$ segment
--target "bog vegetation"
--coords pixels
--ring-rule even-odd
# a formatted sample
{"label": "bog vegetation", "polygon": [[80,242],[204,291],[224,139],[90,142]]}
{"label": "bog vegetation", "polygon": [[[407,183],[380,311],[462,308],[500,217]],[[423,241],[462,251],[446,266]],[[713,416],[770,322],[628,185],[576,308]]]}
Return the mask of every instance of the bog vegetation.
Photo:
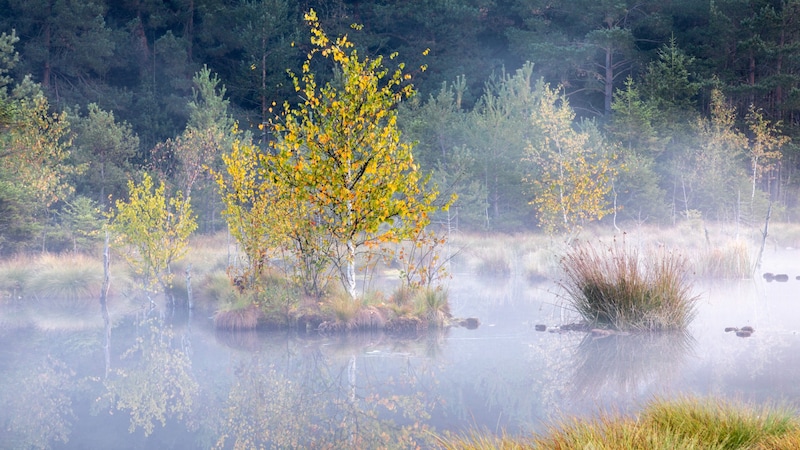
{"label": "bog vegetation", "polygon": [[682,398],[675,400],[657,399],[649,404],[634,418],[608,412],[595,419],[564,419],[562,424],[542,434],[528,437],[503,437],[497,438],[476,433],[472,435],[441,439],[441,448],[450,449],[565,449],[588,448],[629,449],[673,449],[678,448],[733,449],[753,448],[764,449],[778,449],[795,448],[800,442],[800,423],[789,409],[778,407],[767,407],[757,408],[743,403],[704,399]]}
{"label": "bog vegetation", "polygon": [[[0,101],[0,253],[7,257],[43,252],[97,255],[105,233],[146,299],[213,294],[217,301],[219,327],[238,329],[271,320],[336,329],[390,324],[410,328],[445,323],[449,313],[442,283],[459,248],[450,241],[461,233],[540,232],[555,242],[572,243],[584,229],[617,230],[655,226],[704,230],[724,222],[738,238],[762,225],[769,210],[774,220],[791,220],[796,212],[792,93],[795,67],[774,61],[784,71],[779,79],[757,70],[743,85],[721,53],[699,65],[691,32],[670,26],[668,18],[696,16],[699,22],[740,24],[725,39],[739,43],[764,11],[742,12],[723,1],[710,14],[648,2],[637,6],[637,19],[607,4],[573,4],[561,17],[551,10],[493,6],[477,9],[460,2],[431,3],[432,12],[406,5],[366,6],[353,15],[350,6],[296,9],[284,1],[234,2],[210,9],[147,5],[122,6],[95,2],[80,11],[12,4],[0,17]],[[504,276],[521,270],[534,279],[552,275],[553,261],[565,255],[568,291],[586,318],[620,328],[681,328],[692,318],[688,290],[681,280],[683,263],[662,255],[654,259],[654,270],[622,251],[611,265],[590,257],[593,250],[578,246],[577,254],[560,247],[543,257],[501,250],[481,260],[478,274]],[[717,277],[751,276],[756,265],[747,239],[706,242],[702,263],[692,262],[694,272]],[[202,290],[192,290],[192,274],[204,274],[201,263],[184,261],[190,241],[229,232],[231,250]],[[492,72],[455,73],[454,67],[486,67],[486,56],[454,60],[455,51],[472,49],[501,54],[473,41],[491,36],[512,56]],[[540,19],[569,40],[542,39],[531,22]],[[421,22],[406,29],[378,17],[410,17]],[[396,284],[385,294],[372,283],[388,273]],[[637,302],[607,303],[625,292]],[[7,282],[13,296],[23,285]],[[783,4],[771,19],[791,11]],[[771,34],[781,21],[764,23]],[[475,27],[447,27],[461,20]],[[128,32],[136,45],[119,41]]]}
{"label": "bog vegetation", "polygon": [[696,297],[691,288],[688,261],[677,252],[661,248],[640,250],[615,239],[609,244],[578,243],[566,253],[561,262],[564,272],[564,278],[560,283],[566,292],[568,304],[593,326],[628,332],[641,331],[686,330],[693,317]]}

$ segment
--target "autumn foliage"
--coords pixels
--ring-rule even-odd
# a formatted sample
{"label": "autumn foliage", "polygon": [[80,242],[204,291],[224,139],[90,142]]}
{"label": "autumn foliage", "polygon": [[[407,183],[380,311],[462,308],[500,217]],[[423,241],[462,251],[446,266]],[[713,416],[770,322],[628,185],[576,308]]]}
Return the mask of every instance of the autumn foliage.
{"label": "autumn foliage", "polygon": [[[429,222],[437,192],[423,189],[425,183],[412,154],[412,145],[401,141],[396,112],[397,104],[415,94],[408,75],[403,72],[403,63],[393,72],[383,67],[383,58],[361,58],[346,35],[333,40],[326,37],[313,10],[304,16],[311,29],[313,46],[300,74],[289,73],[302,100],[298,105],[285,104],[282,113],[269,124],[276,138],[266,152],[240,140],[225,158],[228,175],[216,177],[226,199],[226,214],[235,234],[256,266],[261,263],[268,250],[278,247],[291,253],[297,275],[309,294],[319,296],[329,277],[336,274],[351,297],[356,297],[355,268],[357,258],[367,250],[374,250],[383,244],[417,236]],[[320,86],[311,68],[312,59],[321,57],[331,60],[335,67],[336,79]]]}

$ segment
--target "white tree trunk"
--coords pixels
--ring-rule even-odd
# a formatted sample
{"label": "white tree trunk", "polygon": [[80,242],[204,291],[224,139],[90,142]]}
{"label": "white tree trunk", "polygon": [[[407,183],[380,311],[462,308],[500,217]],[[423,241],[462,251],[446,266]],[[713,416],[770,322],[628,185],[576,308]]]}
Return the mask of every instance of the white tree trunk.
{"label": "white tree trunk", "polygon": [[348,257],[346,271],[346,287],[351,299],[355,300],[357,297],[356,289],[355,270],[355,248],[354,244],[352,240],[348,240],[347,245]]}

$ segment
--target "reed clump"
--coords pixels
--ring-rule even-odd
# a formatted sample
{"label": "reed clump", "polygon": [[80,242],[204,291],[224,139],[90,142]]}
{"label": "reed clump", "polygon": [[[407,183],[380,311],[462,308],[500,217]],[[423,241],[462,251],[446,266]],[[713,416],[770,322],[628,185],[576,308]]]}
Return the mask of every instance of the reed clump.
{"label": "reed clump", "polygon": [[747,243],[742,240],[735,240],[720,246],[711,248],[704,253],[700,257],[695,263],[695,270],[698,275],[706,278],[717,279],[742,279],[751,278],[755,268],[755,262],[751,255],[751,251]]}
{"label": "reed clump", "polygon": [[15,300],[37,301],[52,306],[61,306],[69,308],[95,306],[101,289],[103,273],[101,264],[96,260],[87,256],[78,254],[67,255],[45,255],[32,259],[19,259],[10,261],[0,265],[0,296]]}
{"label": "reed clump", "polygon": [[331,318],[319,325],[319,331],[326,332],[357,331],[366,331],[383,330],[387,322],[387,310],[383,306],[381,297],[366,297],[360,300],[351,299],[345,292],[334,293],[324,309]]}
{"label": "reed clump", "polygon": [[443,328],[451,317],[447,292],[443,289],[425,288],[417,291],[414,296],[413,300],[416,316],[424,318],[430,328]]}
{"label": "reed clump", "polygon": [[678,254],[659,247],[641,256],[638,249],[613,240],[612,244],[599,248],[589,243],[578,243],[568,251],[561,263],[565,278],[559,283],[565,291],[568,302],[585,320],[594,326],[610,328],[622,331],[642,331],[681,330],[686,328],[694,316],[697,297],[691,295],[691,286],[687,278],[688,265],[685,259]]}
{"label": "reed clump", "polygon": [[259,320],[263,317],[263,313],[258,306],[247,298],[242,298],[242,300],[235,303],[229,304],[218,310],[214,315],[214,325],[217,330],[239,331],[248,330],[253,330],[258,326]]}

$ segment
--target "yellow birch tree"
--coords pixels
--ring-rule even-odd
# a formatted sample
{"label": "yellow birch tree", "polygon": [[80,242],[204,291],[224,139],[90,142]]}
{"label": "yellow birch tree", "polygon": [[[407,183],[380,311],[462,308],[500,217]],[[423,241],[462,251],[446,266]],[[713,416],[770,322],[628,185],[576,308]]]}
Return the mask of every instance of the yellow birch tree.
{"label": "yellow birch tree", "polygon": [[[423,191],[424,181],[413,159],[411,144],[401,142],[397,121],[396,106],[414,93],[409,74],[403,74],[403,63],[393,73],[384,67],[382,58],[361,58],[346,35],[330,41],[320,26],[316,13],[312,10],[304,16],[311,29],[311,49],[299,75],[291,74],[295,88],[303,100],[297,106],[285,105],[283,116],[272,124],[277,138],[265,162],[265,170],[288,201],[284,204],[296,205],[292,219],[296,230],[312,242],[320,238],[330,246],[315,246],[314,251],[322,251],[339,272],[341,281],[351,297],[356,298],[355,262],[360,250],[384,242],[400,240],[427,226],[437,194],[435,190]],[[334,62],[336,79],[320,87],[311,69],[312,60],[317,54]]]}
{"label": "yellow birch tree", "polygon": [[760,179],[769,174],[775,169],[781,158],[781,154],[780,149],[791,140],[788,136],[780,135],[778,128],[781,123],[771,123],[764,115],[762,110],[758,109],[751,105],[746,118],[752,135],[751,144],[749,148],[749,154],[751,162],[752,172],[752,185],[751,202],[755,200],[756,187]]}
{"label": "yellow birch tree", "polygon": [[536,207],[540,226],[548,232],[564,231],[572,235],[584,222],[601,218],[610,211],[607,196],[611,189],[610,179],[615,175],[610,157],[593,142],[588,132],[576,130],[573,124],[575,114],[564,96],[540,81],[536,88],[539,98],[538,107],[531,116],[531,124],[533,128],[533,137],[528,145],[525,160],[531,163],[534,169],[524,178],[533,188],[535,196],[531,203]]}
{"label": "yellow birch tree", "polygon": [[196,228],[189,198],[184,198],[180,190],[170,199],[165,192],[165,186],[163,181],[155,190],[151,176],[145,174],[141,183],[137,185],[132,181],[128,182],[129,194],[129,201],[116,200],[116,213],[110,213],[110,228],[115,235],[115,242],[122,250],[122,255],[144,280],[145,290],[149,299],[149,291],[157,281],[166,293],[171,283],[173,275],[170,270],[170,264],[184,255],[188,244],[188,238]]}

